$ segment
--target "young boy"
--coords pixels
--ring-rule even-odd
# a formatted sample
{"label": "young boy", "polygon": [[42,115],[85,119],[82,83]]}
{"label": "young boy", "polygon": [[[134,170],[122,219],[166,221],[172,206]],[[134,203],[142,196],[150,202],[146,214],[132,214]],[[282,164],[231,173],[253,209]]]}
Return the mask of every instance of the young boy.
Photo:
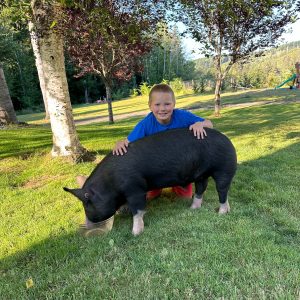
{"label": "young boy", "polygon": [[[149,107],[151,111],[148,115],[137,124],[133,130],[125,140],[119,141],[116,144],[113,150],[113,155],[121,155],[125,154],[129,143],[150,135],[163,131],[176,128],[183,128],[187,127],[191,130],[193,130],[194,136],[199,139],[207,135],[204,127],[214,128],[211,120],[206,120],[191,113],[185,110],[175,109],[175,96],[173,91],[169,85],[165,84],[156,84],[151,90],[149,96]],[[173,187],[172,190],[180,197],[192,198],[192,184],[190,184],[186,187],[180,187],[182,186]],[[152,199],[158,197],[163,190],[159,189],[158,190],[154,190],[147,193],[147,199]]]}

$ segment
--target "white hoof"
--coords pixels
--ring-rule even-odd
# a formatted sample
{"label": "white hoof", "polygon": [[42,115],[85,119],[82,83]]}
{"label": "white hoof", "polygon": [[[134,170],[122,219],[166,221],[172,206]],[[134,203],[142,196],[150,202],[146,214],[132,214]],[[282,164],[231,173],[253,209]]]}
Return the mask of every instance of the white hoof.
{"label": "white hoof", "polygon": [[141,228],[133,228],[132,233],[134,236],[138,236],[139,235],[143,232],[144,228],[145,227]]}
{"label": "white hoof", "polygon": [[135,237],[136,236],[140,234],[144,231],[144,226],[143,217],[145,213],[145,211],[138,211],[138,213],[137,214],[133,216],[133,226],[132,233]]}
{"label": "white hoof", "polygon": [[221,204],[218,212],[220,215],[225,214],[230,212],[230,206],[228,200],[223,204]]}
{"label": "white hoof", "polygon": [[196,197],[196,194],[193,199],[193,202],[190,208],[193,209],[197,209],[201,207],[203,202],[203,197],[199,198]]}

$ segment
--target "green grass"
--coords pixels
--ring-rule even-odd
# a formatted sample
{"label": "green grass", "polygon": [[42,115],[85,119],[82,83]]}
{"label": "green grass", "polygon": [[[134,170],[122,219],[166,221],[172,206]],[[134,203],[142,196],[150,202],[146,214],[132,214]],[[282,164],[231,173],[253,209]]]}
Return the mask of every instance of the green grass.
{"label": "green grass", "polygon": [[[211,110],[195,111],[201,116],[210,117],[217,128],[229,136],[237,149],[239,166],[230,193],[231,214],[219,217],[215,212],[218,202],[214,184],[210,180],[204,205],[198,212],[189,210],[190,202],[175,197],[167,193],[149,203],[148,212],[145,216],[145,231],[140,237],[133,237],[131,233],[132,220],[131,216],[116,216],[112,232],[105,236],[85,239],[77,234],[78,223],[83,221],[83,210],[80,202],[62,190],[63,186],[75,187],[75,175],[80,174],[89,174],[97,162],[74,165],[66,163],[61,159],[52,159],[49,154],[51,147],[51,134],[48,126],[33,126],[0,130],[0,186],[2,197],[0,203],[0,299],[299,299],[300,295],[300,187],[300,128],[299,103],[264,105],[264,101],[294,100],[300,93],[281,91],[263,91],[264,99],[257,97],[258,93],[224,94],[227,103],[236,103],[261,101],[263,105],[244,108],[233,107],[224,109],[222,118],[211,118]],[[139,118],[135,117],[122,120],[111,126],[102,123],[79,126],[78,131],[82,144],[90,150],[97,152],[97,161],[101,160],[110,150],[116,141],[127,135]],[[193,96],[179,99],[188,107],[194,104]],[[34,287],[26,289],[26,282],[31,277]],[[135,111],[136,107],[123,106],[126,112]],[[208,101],[197,95],[197,101]],[[74,108],[78,111],[94,107]],[[34,120],[35,116],[30,114],[29,119]]]}
{"label": "green grass", "polygon": [[[278,90],[257,90],[233,92],[227,92],[222,95],[222,103],[225,105],[231,105],[249,102],[257,102],[280,101],[284,100],[286,101],[293,100],[299,96],[299,91],[296,90],[280,89]],[[112,105],[115,117],[133,112],[142,114],[148,112],[148,101],[145,95],[133,98],[129,98],[121,101],[114,101]],[[206,94],[196,95],[194,94],[177,96],[176,105],[177,108],[207,108],[209,106],[213,106],[213,102],[214,96],[210,93],[204,93]],[[107,117],[107,104],[85,104],[83,105],[74,105],[73,110],[74,120],[87,120],[99,117]],[[44,113],[37,113],[33,114],[18,115],[19,121],[26,122],[30,124],[47,124],[50,122],[44,119]]]}

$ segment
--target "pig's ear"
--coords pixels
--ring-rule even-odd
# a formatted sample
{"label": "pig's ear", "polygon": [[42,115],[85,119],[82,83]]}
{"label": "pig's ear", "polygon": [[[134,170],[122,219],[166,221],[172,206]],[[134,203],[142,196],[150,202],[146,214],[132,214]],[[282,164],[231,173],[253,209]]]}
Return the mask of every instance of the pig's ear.
{"label": "pig's ear", "polygon": [[87,179],[87,177],[79,175],[79,176],[76,177],[77,184],[78,184],[80,188],[82,188],[84,184]]}
{"label": "pig's ear", "polygon": [[63,189],[68,192],[72,194],[77,197],[77,198],[83,202],[86,202],[87,201],[88,197],[87,193],[83,193],[85,192],[81,189],[70,189],[66,187],[63,188]]}

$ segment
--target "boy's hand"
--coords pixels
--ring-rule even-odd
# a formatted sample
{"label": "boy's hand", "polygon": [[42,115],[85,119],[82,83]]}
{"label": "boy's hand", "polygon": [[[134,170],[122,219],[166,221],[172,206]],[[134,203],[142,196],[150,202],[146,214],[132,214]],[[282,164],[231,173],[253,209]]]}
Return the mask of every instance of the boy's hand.
{"label": "boy's hand", "polygon": [[120,141],[119,140],[116,144],[113,150],[113,155],[122,155],[126,153],[127,153],[127,148],[129,144],[129,142],[126,138],[125,140]]}
{"label": "boy's hand", "polygon": [[212,122],[209,120],[205,120],[202,122],[197,122],[190,126],[189,129],[192,130],[193,130],[194,136],[198,138],[196,139],[204,139],[205,136],[207,136],[207,134],[204,128],[205,127],[213,128]]}

